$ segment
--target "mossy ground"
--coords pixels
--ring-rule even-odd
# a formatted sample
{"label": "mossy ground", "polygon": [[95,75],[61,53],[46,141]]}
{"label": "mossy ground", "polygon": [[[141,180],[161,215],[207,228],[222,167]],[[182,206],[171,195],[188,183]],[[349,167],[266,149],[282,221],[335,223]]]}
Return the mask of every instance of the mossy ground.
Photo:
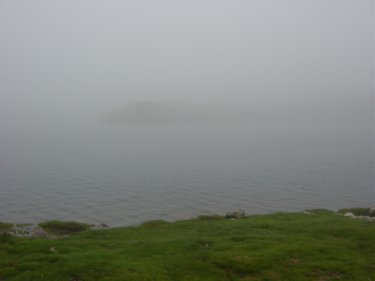
{"label": "mossy ground", "polygon": [[0,234],[0,280],[19,280],[81,281],[100,280],[105,281],[146,280],[210,280],[214,281],[227,280],[235,281],[278,280],[294,281],[314,280],[318,281],[349,280],[375,281],[375,223],[351,219],[328,212],[319,212],[313,214],[281,213],[259,216],[252,216],[237,220],[229,220],[218,217],[203,217],[195,219],[170,223],[159,221],[149,222],[137,227],[131,227],[81,232],[67,238],[49,239],[23,239]]}
{"label": "mossy ground", "polygon": [[51,234],[58,235],[63,235],[70,234],[87,230],[90,228],[90,225],[85,223],[76,222],[70,221],[66,222],[55,220],[51,220],[53,221],[49,221],[41,223],[38,225],[41,227],[47,232]]}

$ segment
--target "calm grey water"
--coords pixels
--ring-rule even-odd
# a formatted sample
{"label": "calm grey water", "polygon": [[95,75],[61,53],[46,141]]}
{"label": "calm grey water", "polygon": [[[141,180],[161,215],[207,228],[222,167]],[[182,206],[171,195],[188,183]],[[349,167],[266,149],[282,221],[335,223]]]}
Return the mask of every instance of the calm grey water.
{"label": "calm grey water", "polygon": [[46,123],[13,125],[0,124],[0,221],[22,222],[38,222],[49,219],[78,220],[94,223],[104,222],[113,225],[129,225],[152,219],[174,219],[187,218],[202,214],[223,213],[237,209],[244,209],[248,213],[266,213],[279,210],[294,211],[310,208],[325,208],[336,209],[343,207],[375,205],[374,135],[371,127],[358,124],[302,124],[292,123],[152,124],[112,124],[102,123],[50,124]]}

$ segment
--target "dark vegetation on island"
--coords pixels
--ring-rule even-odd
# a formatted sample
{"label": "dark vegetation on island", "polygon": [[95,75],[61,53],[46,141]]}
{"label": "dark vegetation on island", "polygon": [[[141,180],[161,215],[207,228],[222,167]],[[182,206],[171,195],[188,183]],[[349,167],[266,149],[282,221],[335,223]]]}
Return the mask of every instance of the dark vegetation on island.
{"label": "dark vegetation on island", "polygon": [[277,213],[269,215],[260,215],[246,216],[241,212],[228,213],[227,216],[201,216],[197,218],[183,221],[169,222],[163,220],[149,221],[137,226],[128,227],[92,229],[91,225],[82,223],[51,221],[42,223],[38,226],[48,234],[44,237],[34,238],[21,238],[7,233],[13,228],[12,224],[0,223],[0,280],[49,280],[53,281],[116,280],[266,280],[287,280],[293,281],[314,280],[319,281],[342,280],[375,280],[375,224],[372,209],[366,208],[357,209],[341,209],[337,213],[322,209],[307,210],[301,213]]}

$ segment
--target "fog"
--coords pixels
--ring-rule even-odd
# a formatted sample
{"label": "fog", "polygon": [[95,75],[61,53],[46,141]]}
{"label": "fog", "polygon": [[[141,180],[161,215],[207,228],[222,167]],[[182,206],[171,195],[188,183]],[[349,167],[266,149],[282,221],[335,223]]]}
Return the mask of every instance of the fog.
{"label": "fog", "polygon": [[283,120],[359,122],[372,124],[374,120],[374,0],[285,0],[225,1],[221,0],[165,1],[112,1],[0,0],[0,119],[10,124],[15,121],[30,122],[54,121],[99,120],[104,116],[138,102],[164,103],[168,102],[205,104],[238,105],[250,112],[250,120]]}
{"label": "fog", "polygon": [[129,225],[152,219],[182,219],[204,214],[219,214],[238,209],[245,210],[247,214],[280,211],[299,211],[311,208],[371,207],[375,199],[374,52],[375,45],[374,0],[368,0],[167,0],[128,0],[0,0],[0,220],[18,223],[34,223],[54,219],[81,221],[114,225]]}

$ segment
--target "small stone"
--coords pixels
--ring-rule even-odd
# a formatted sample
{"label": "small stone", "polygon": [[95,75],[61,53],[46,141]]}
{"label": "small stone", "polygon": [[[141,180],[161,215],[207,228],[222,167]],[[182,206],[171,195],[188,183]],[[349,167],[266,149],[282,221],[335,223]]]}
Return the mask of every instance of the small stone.
{"label": "small stone", "polygon": [[367,216],[358,216],[357,218],[361,219],[365,221],[371,221],[371,217]]}
{"label": "small stone", "polygon": [[353,214],[354,213],[347,212],[349,213],[345,213],[344,216],[347,217],[352,218],[356,218],[358,217]]}
{"label": "small stone", "polygon": [[91,225],[90,229],[93,230],[101,230],[106,228],[110,228],[108,227],[110,226],[104,223],[102,223],[95,225]]}
{"label": "small stone", "polygon": [[39,238],[44,238],[48,236],[48,235],[42,228],[38,227],[34,227],[31,231],[30,233],[30,237]]}
{"label": "small stone", "polygon": [[32,225],[24,224],[20,225],[14,225],[10,230],[8,233],[17,237],[30,237],[31,232],[33,227]]}
{"label": "small stone", "polygon": [[371,217],[375,217],[375,206],[374,208],[370,208],[369,212],[369,216]]}

